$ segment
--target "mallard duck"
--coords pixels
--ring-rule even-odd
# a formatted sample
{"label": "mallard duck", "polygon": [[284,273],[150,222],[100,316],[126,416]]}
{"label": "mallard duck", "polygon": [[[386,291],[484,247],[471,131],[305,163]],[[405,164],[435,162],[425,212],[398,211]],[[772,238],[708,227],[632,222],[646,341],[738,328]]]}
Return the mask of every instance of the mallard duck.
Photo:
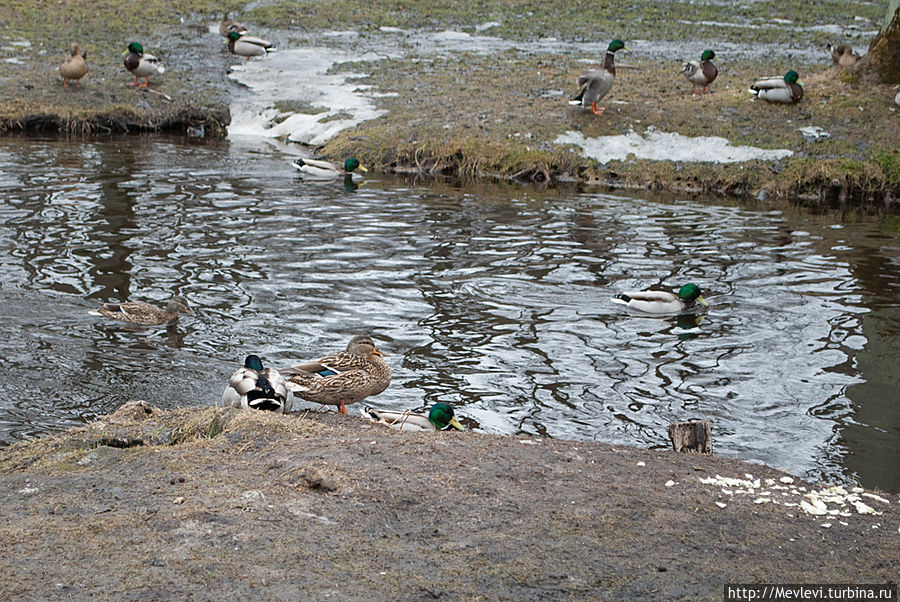
{"label": "mallard duck", "polygon": [[252,56],[265,56],[267,53],[275,51],[274,45],[268,41],[254,36],[246,35],[242,35],[235,31],[228,32],[228,49],[233,54],[246,57],[248,62]]}
{"label": "mallard duck", "polygon": [[799,77],[798,73],[794,70],[790,70],[782,77],[770,77],[761,79],[755,82],[751,87],[749,91],[761,99],[771,103],[792,104],[798,102],[803,96],[802,84],[798,81]]}
{"label": "mallard duck", "polygon": [[349,158],[344,161],[343,169],[332,163],[323,160],[305,159],[296,159],[291,164],[302,173],[307,179],[320,180],[331,180],[349,176],[354,179],[362,179],[362,176],[354,172],[357,170],[364,172],[369,171],[355,158]]}
{"label": "mallard duck", "polygon": [[237,32],[240,36],[247,35],[249,32],[245,26],[239,22],[229,19],[228,13],[225,13],[222,20],[219,25],[219,34],[228,39],[230,32]]}
{"label": "mallard duck", "polygon": [[178,319],[179,313],[192,314],[184,297],[175,294],[168,302],[165,311],[147,303],[141,302],[105,303],[97,310],[88,312],[94,315],[99,315],[141,325],[158,325],[170,322]]}
{"label": "mallard duck", "polygon": [[702,86],[702,92],[706,92],[708,85],[712,83],[716,78],[718,74],[718,68],[710,61],[716,56],[713,50],[706,50],[702,53],[700,61],[691,61],[684,63],[682,73],[692,84],[693,92],[697,94],[697,85]]}
{"label": "mallard duck", "polygon": [[[127,48],[126,55],[124,62],[125,67],[135,76],[134,82],[128,85],[139,85],[141,87],[147,87],[149,82],[149,76],[153,75],[162,74],[165,70],[159,59],[153,55],[144,52],[141,44],[136,42],[130,42]],[[142,84],[138,84],[138,77],[144,77],[146,81]]]}
{"label": "mallard duck", "polygon": [[453,408],[449,403],[439,402],[432,406],[428,414],[406,411],[402,412],[379,410],[367,406],[360,411],[371,421],[386,424],[395,430],[406,431],[424,431],[447,430],[451,428],[459,430],[466,430],[455,417]]}
{"label": "mallard duck", "polygon": [[628,292],[617,294],[611,301],[627,306],[632,309],[646,313],[655,314],[672,314],[681,313],[694,307],[696,302],[704,306],[708,305],[701,295],[701,290],[697,285],[690,283],[681,287],[677,294],[671,292],[657,291],[650,291]]}
{"label": "mallard duck", "polygon": [[222,403],[224,407],[245,408],[273,411],[279,413],[286,413],[291,410],[293,403],[293,394],[286,386],[284,378],[273,368],[264,368],[259,357],[255,355],[248,355],[245,360],[244,365],[232,374],[222,396]]}
{"label": "mallard duck", "polygon": [[826,46],[826,48],[831,54],[834,66],[848,67],[856,63],[860,58],[858,54],[854,53],[850,45],[846,44],[841,44],[835,47],[829,42]]}
{"label": "mallard duck", "polygon": [[377,395],[387,388],[391,380],[391,371],[371,337],[367,335],[357,335],[352,338],[345,350],[334,353],[318,359],[295,365],[281,371],[287,378],[287,385],[297,396],[309,401],[329,405],[336,405],[340,413],[347,414],[346,405],[357,402],[369,396]]}
{"label": "mallard duck", "polygon": [[79,80],[87,73],[86,52],[82,52],[77,43],[70,43],[70,57],[59,65],[59,72],[66,88],[68,80],[74,80],[77,86],[79,86]]}
{"label": "mallard duck", "polygon": [[590,107],[594,114],[602,114],[606,107],[597,108],[597,103],[611,90],[615,77],[614,55],[616,51],[626,49],[624,43],[618,39],[614,39],[608,47],[602,69],[591,70],[578,77],[577,84],[579,91],[572,99],[569,104],[580,105],[585,108]]}

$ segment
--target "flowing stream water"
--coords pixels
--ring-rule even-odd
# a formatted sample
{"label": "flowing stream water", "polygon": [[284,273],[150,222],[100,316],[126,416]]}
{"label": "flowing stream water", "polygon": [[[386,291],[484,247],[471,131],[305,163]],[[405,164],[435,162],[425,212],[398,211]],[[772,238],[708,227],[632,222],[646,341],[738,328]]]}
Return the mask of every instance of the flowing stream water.
{"label": "flowing stream water", "polygon": [[[168,408],[216,403],[229,374],[253,351],[275,367],[342,348],[353,333],[371,331],[395,373],[390,389],[367,402],[382,408],[424,408],[439,400],[452,402],[469,429],[665,448],[669,422],[696,418],[713,420],[715,452],[772,465],[809,478],[900,491],[900,397],[897,374],[900,340],[900,230],[896,217],[852,218],[693,200],[658,200],[568,189],[546,191],[504,186],[459,188],[440,183],[371,178],[359,188],[301,182],[278,145],[241,139],[198,145],[179,139],[133,137],[88,141],[0,139],[0,305],[0,443],[10,443],[90,420],[136,398]],[[642,317],[609,302],[617,291],[651,287],[671,289],[690,281],[701,285],[711,308],[700,316]],[[195,314],[170,327],[138,328],[87,314],[103,301],[142,300],[162,305],[175,292],[185,295]]]}

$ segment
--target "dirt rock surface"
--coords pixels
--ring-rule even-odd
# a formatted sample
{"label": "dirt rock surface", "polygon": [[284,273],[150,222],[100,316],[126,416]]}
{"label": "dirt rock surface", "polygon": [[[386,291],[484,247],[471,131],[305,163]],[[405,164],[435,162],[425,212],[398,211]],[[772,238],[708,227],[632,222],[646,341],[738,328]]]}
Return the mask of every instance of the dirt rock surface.
{"label": "dirt rock surface", "polygon": [[[0,451],[2,497],[0,599],[90,599],[141,600],[249,598],[266,599],[721,599],[724,583],[795,582],[896,583],[900,562],[900,499],[864,492],[861,498],[874,513],[861,514],[848,505],[844,516],[807,514],[797,505],[804,492],[822,489],[763,466],[728,459],[581,442],[506,437],[474,433],[399,433],[357,417],[323,413],[273,414],[217,408],[196,408],[163,412],[143,402],[132,402],[98,422]],[[700,481],[717,475],[745,479],[761,480],[754,494]],[[760,503],[762,496],[784,502]]]}

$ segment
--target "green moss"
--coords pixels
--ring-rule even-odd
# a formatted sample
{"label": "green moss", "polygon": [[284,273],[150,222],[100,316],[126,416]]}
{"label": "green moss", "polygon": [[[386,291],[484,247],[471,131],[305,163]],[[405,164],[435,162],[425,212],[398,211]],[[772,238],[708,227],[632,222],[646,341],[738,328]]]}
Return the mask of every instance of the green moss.
{"label": "green moss", "polygon": [[873,152],[872,157],[873,161],[883,170],[884,176],[891,186],[895,187],[900,187],[900,150],[894,148],[892,149],[878,149]]}

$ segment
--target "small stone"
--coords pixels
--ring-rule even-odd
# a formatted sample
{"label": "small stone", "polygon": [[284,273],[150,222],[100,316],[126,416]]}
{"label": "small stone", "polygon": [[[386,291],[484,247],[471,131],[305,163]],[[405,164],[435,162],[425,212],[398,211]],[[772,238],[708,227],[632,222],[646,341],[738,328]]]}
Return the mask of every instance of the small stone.
{"label": "small stone", "polygon": [[177,497],[173,500],[173,504],[182,504],[185,502],[185,498],[181,496],[178,497]]}

